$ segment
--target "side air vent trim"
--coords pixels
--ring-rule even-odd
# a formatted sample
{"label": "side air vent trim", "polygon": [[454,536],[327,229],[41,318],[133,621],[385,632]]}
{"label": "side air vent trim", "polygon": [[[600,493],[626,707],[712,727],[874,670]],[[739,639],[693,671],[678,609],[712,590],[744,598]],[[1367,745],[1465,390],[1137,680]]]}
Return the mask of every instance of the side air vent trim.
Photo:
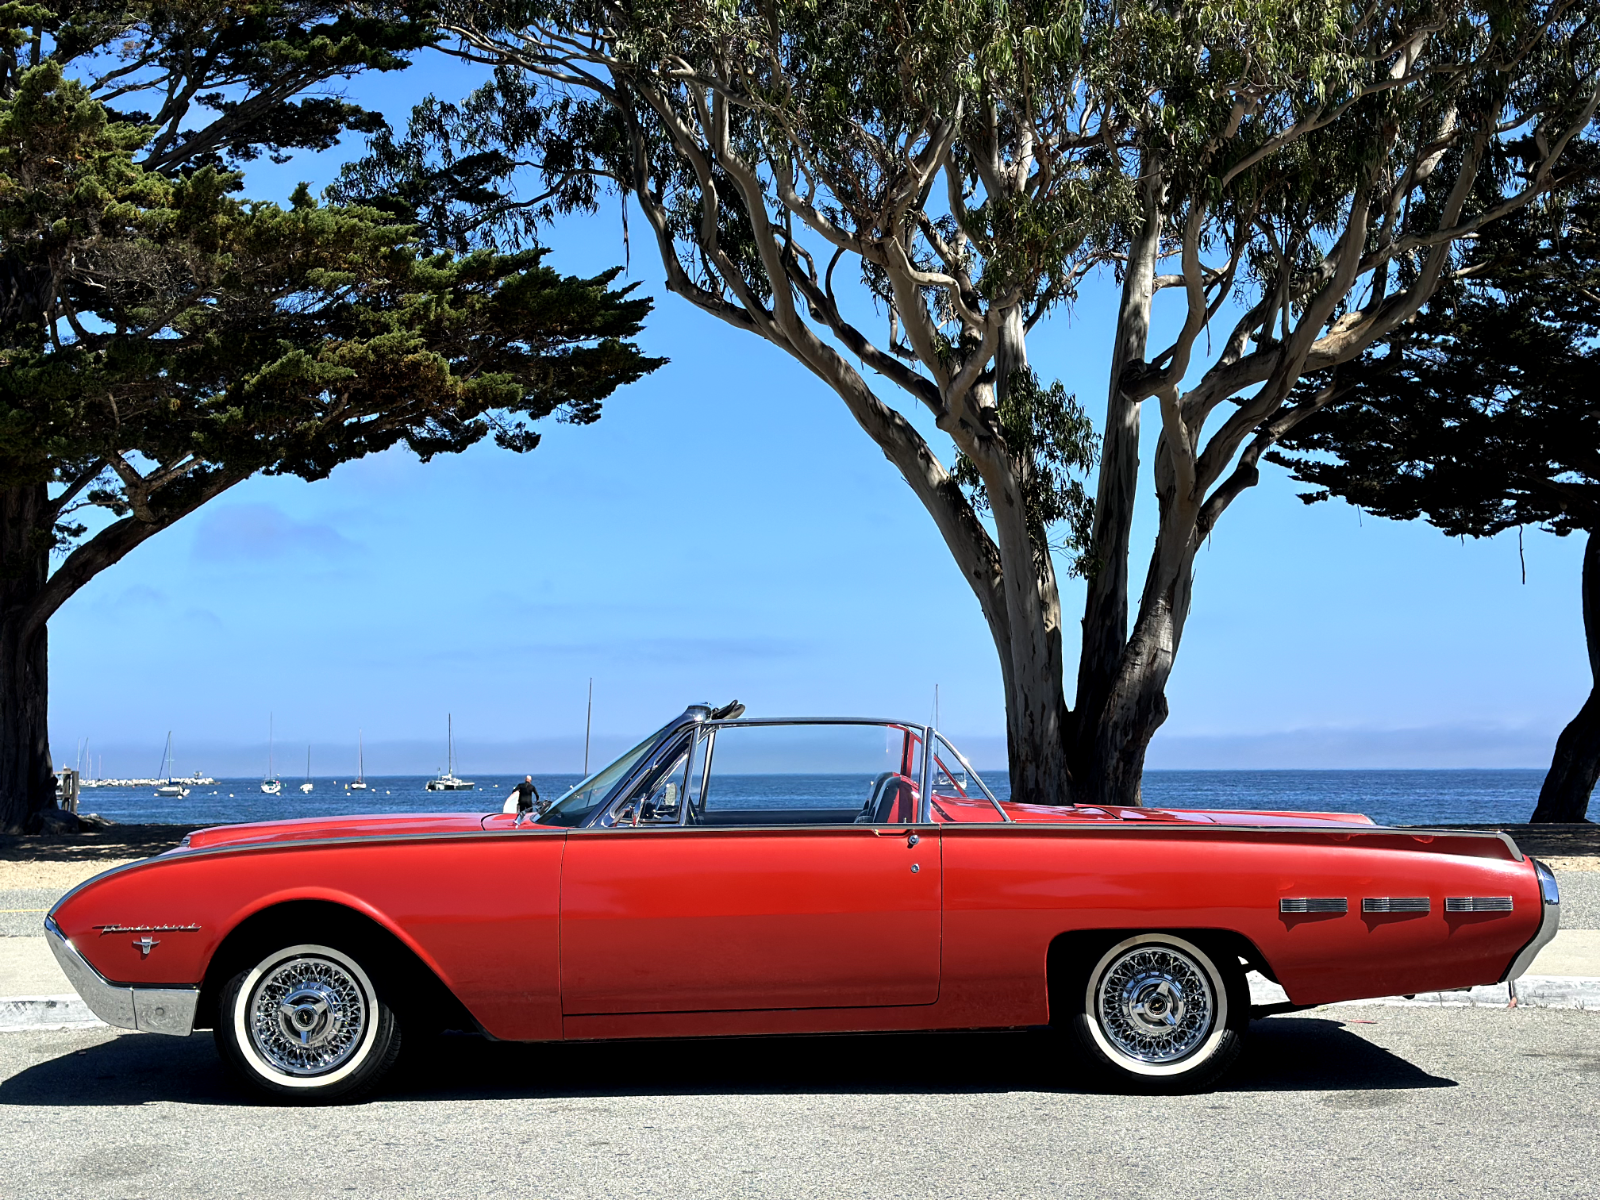
{"label": "side air vent trim", "polygon": [[1486,912],[1508,912],[1513,910],[1513,896],[1470,896],[1468,897],[1448,897],[1445,901],[1445,912],[1465,913]]}
{"label": "side air vent trim", "polygon": [[1365,897],[1362,902],[1362,911],[1368,913],[1396,913],[1425,914],[1431,912],[1431,900],[1427,897]]}
{"label": "side air vent trim", "polygon": [[1279,913],[1348,913],[1348,899],[1343,897],[1285,897],[1280,899]]}

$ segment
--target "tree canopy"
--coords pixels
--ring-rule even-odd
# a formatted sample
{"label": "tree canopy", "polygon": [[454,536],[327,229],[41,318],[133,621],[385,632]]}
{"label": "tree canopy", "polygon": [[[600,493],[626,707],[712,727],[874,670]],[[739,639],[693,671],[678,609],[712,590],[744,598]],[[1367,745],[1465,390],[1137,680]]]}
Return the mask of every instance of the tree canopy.
{"label": "tree canopy", "polygon": [[0,4],[0,521],[0,827],[14,827],[40,806],[49,786],[43,710],[44,624],[76,589],[145,539],[256,472],[322,479],[339,463],[403,443],[425,459],[491,437],[511,451],[533,449],[540,417],[592,423],[609,393],[661,365],[631,342],[651,305],[606,274],[564,278],[546,264],[546,249],[455,251],[372,206],[315,200],[303,185],[285,205],[244,198],[242,167],[258,157],[331,146],[343,133],[377,131],[383,118],[323,89],[358,72],[396,70],[436,36],[426,5],[404,3],[187,3]]}
{"label": "tree canopy", "polygon": [[[1583,603],[1591,667],[1600,663],[1600,466],[1600,213],[1600,189],[1592,183],[1574,194],[1554,195],[1484,232],[1452,280],[1414,321],[1398,328],[1357,360],[1306,384],[1332,394],[1321,410],[1287,437],[1273,458],[1314,489],[1301,497],[1310,504],[1337,496],[1373,514],[1401,520],[1424,518],[1449,536],[1484,537],[1530,525],[1563,536],[1576,532],[1589,536],[1584,561]],[[1600,768],[1600,696],[1594,695],[1561,735],[1534,820],[1582,820]]]}
{"label": "tree canopy", "polygon": [[[672,293],[792,356],[837,394],[926,507],[973,591],[996,644],[1005,689],[1013,794],[1035,800],[1137,803],[1145,746],[1166,715],[1165,687],[1189,611],[1194,555],[1230,504],[1256,481],[1260,456],[1326,398],[1295,390],[1301,377],[1351,360],[1410,319],[1459,266],[1462,241],[1571,180],[1596,110],[1599,31],[1586,7],[1571,0],[1387,0],[1358,6],[1333,0],[1090,0],[1073,4],[750,0],[442,0],[443,48],[494,72],[472,95],[431,99],[350,178],[359,192],[400,197],[443,237],[524,236],[543,219],[621,195],[639,211]],[[1028,337],[1094,273],[1110,273],[1121,288],[1113,336],[1098,349],[1111,364],[1102,443],[1094,444],[1076,406],[1028,369]],[[1154,400],[1162,431],[1154,457],[1158,532],[1131,622],[1130,574],[1141,408]],[[1066,699],[1057,558],[1089,576],[1075,704]],[[955,444],[954,464],[905,415],[920,406]],[[1155,321],[1162,292],[1177,309],[1170,325]],[[1098,458],[1093,505],[1081,480]],[[1149,345],[1158,328],[1176,330],[1165,346]]]}

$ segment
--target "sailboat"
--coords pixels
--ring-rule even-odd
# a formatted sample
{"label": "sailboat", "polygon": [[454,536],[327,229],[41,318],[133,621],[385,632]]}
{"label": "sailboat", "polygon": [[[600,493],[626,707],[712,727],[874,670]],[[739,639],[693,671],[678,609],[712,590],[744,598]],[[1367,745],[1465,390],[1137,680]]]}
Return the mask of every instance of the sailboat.
{"label": "sailboat", "polygon": [[311,793],[314,788],[310,774],[310,747],[308,743],[307,753],[305,782],[300,787],[301,793]]}
{"label": "sailboat", "polygon": [[358,774],[355,780],[346,786],[348,790],[356,790],[363,791],[370,789],[364,778],[364,746],[361,731],[358,731]]}
{"label": "sailboat", "polygon": [[475,786],[474,782],[461,779],[454,775],[453,736],[453,716],[447,714],[447,766],[445,771],[435,778],[428,780],[425,786],[427,791],[443,791],[472,790]]}
{"label": "sailboat", "polygon": [[269,764],[268,771],[261,784],[260,789],[262,793],[272,795],[280,794],[282,785],[275,772],[273,761],[273,732],[272,717],[269,713]]}
{"label": "sailboat", "polygon": [[155,789],[155,796],[166,798],[185,798],[189,793],[189,789],[175,782],[172,764],[172,735],[170,730],[167,737],[165,756],[165,782]]}

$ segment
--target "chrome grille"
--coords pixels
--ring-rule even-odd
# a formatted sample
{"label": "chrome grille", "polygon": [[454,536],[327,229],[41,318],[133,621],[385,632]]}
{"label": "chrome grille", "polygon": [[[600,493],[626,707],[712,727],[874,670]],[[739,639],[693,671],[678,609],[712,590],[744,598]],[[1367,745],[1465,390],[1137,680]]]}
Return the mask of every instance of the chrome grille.
{"label": "chrome grille", "polygon": [[1479,912],[1504,912],[1513,910],[1513,898],[1509,896],[1478,896],[1476,897],[1448,897],[1445,902],[1445,911],[1450,912],[1466,913]]}
{"label": "chrome grille", "polygon": [[1362,911],[1369,913],[1427,913],[1431,911],[1431,903],[1429,897],[1366,897],[1362,903]]}
{"label": "chrome grille", "polygon": [[1280,899],[1280,913],[1346,913],[1348,909],[1348,900],[1343,897],[1285,897]]}

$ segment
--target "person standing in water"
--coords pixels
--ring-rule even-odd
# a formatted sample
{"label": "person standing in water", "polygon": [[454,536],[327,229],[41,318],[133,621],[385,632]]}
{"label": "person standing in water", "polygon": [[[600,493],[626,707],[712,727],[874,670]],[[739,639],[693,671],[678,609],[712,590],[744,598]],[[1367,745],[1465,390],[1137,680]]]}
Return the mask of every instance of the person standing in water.
{"label": "person standing in water", "polygon": [[508,796],[503,807],[504,813],[523,813],[532,811],[536,803],[542,806],[542,800],[530,775],[526,775],[524,780],[516,785]]}

